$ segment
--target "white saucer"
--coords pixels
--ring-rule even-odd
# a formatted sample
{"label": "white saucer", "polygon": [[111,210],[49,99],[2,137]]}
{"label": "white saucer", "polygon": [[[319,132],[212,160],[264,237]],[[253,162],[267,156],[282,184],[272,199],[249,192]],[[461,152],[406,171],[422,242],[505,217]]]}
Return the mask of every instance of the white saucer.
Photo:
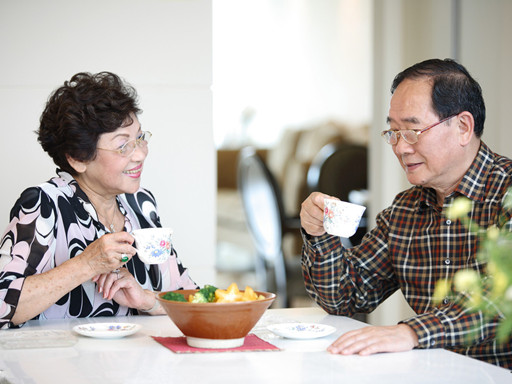
{"label": "white saucer", "polygon": [[281,324],[276,324],[268,325],[267,329],[279,336],[292,339],[311,339],[323,337],[331,334],[336,331],[336,328],[328,325],[315,323],[283,323]]}
{"label": "white saucer", "polygon": [[119,338],[131,335],[137,332],[141,327],[139,324],[123,323],[90,323],[88,324],[84,324],[73,327],[73,331],[81,335],[96,338],[108,339]]}

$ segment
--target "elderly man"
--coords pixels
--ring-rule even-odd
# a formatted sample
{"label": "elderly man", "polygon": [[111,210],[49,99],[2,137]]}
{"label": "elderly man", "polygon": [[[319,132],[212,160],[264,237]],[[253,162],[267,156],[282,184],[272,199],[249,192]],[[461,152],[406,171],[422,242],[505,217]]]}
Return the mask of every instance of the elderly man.
{"label": "elderly man", "polygon": [[366,355],[381,352],[405,351],[415,348],[445,348],[505,367],[512,367],[512,343],[498,344],[495,339],[498,319],[484,319],[481,314],[464,310],[464,297],[447,298],[440,304],[433,303],[432,298],[436,282],[451,277],[458,269],[471,268],[481,271],[483,266],[476,258],[478,242],[459,221],[452,222],[446,218],[446,211],[456,197],[465,196],[472,201],[471,218],[484,228],[497,223],[499,213],[510,220],[512,214],[502,211],[502,201],[512,181],[512,160],[494,153],[481,140],[485,117],[485,107],[480,87],[463,66],[452,60],[432,59],[417,64],[396,75],[393,84],[388,120],[389,128],[381,134],[394,152],[413,187],[397,195],[391,205],[376,217],[376,226],[364,238],[360,245],[349,249],[344,248],[339,237],[326,235],[323,223],[324,194],[314,192],[302,203],[301,220],[304,244],[302,259],[306,289],[319,305],[331,314],[350,315],[356,312],[370,312],[399,288],[417,315],[394,326],[364,328],[344,334],[329,347],[330,353]]}

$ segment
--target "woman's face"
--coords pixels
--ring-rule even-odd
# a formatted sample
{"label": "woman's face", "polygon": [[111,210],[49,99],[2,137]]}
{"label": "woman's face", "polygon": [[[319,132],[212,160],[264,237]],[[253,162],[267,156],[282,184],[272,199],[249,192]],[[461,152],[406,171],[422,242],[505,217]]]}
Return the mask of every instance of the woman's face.
{"label": "woman's face", "polygon": [[140,180],[143,168],[144,161],[148,153],[147,146],[137,145],[133,153],[127,157],[123,156],[116,151],[129,141],[137,139],[142,133],[140,124],[136,116],[132,114],[131,117],[133,121],[130,125],[124,126],[111,133],[105,133],[100,136],[97,145],[97,154],[95,159],[87,164],[84,172],[79,173],[78,180],[81,186],[86,192],[90,191],[95,193],[104,197],[108,197],[124,193],[134,193],[140,188]]}

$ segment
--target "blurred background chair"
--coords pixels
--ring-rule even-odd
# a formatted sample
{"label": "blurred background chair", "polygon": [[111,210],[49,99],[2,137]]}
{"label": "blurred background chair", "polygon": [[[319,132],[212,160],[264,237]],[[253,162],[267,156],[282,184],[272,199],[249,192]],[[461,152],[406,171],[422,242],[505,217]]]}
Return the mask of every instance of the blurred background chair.
{"label": "blurred background chair", "polygon": [[[368,163],[366,146],[354,143],[340,142],[335,143],[330,143],[321,148],[321,149],[314,158],[308,170],[307,177],[307,183],[309,192],[318,191],[352,203],[366,206],[367,202],[367,163]],[[366,211],[362,218],[358,229],[354,235],[348,239],[346,238],[341,238],[342,243],[348,248],[352,246],[360,243],[367,230],[367,220]],[[356,313],[351,317],[364,322],[367,322],[367,314],[361,313]]]}
{"label": "blurred background chair", "polygon": [[304,286],[300,264],[300,257],[295,255],[285,256],[283,249],[283,234],[288,231],[298,231],[300,227],[299,218],[287,218],[284,212],[281,193],[274,177],[263,160],[251,146],[241,149],[238,160],[237,175],[238,187],[246,218],[247,226],[256,250],[256,272],[259,289],[276,292],[277,298],[274,306],[281,307],[289,307],[295,296],[307,296]]}
{"label": "blurred background chair", "polygon": [[[308,170],[307,177],[307,183],[309,192],[318,191],[332,196],[337,197],[341,200],[366,206],[367,198],[367,148],[362,145],[351,143],[341,142],[339,143],[329,143],[322,148],[314,158]],[[350,239],[342,239],[346,246],[357,245],[367,231],[367,227],[366,210],[357,231]]]}
{"label": "blurred background chair", "polygon": [[[279,198],[284,209],[281,215],[284,221],[282,232],[282,251],[288,264],[297,264],[302,246],[298,217],[301,203],[310,193],[307,183],[307,175],[313,161],[323,147],[330,143],[351,143],[367,147],[368,127],[348,125],[330,120],[300,126],[289,127],[284,130],[278,143],[271,147],[253,147],[276,184]],[[222,148],[217,151],[217,178],[218,182],[217,207],[216,282],[222,286],[226,286],[235,281],[241,286],[249,285],[260,289],[263,277],[257,276],[256,267],[257,261],[255,243],[249,230],[248,221],[239,188],[238,169],[241,147]],[[288,301],[291,306],[306,306],[315,305],[310,296],[293,293],[304,289],[302,277],[291,279],[288,273],[288,291],[292,293]],[[274,285],[274,274],[269,272],[267,282],[268,286]],[[296,288],[289,288],[293,284],[301,285]]]}

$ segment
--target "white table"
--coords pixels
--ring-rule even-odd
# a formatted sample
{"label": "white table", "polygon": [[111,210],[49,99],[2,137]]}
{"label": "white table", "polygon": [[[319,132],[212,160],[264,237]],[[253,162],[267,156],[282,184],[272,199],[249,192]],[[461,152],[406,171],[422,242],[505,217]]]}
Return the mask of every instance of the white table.
{"label": "white table", "polygon": [[[177,336],[182,335],[167,316],[145,316],[45,321],[31,321],[20,331],[37,330],[71,330],[75,325],[93,322],[128,322],[142,324],[141,330],[135,334],[121,339],[98,339],[78,336],[78,341],[72,347],[0,350],[0,377],[7,377],[11,383],[74,383],[149,383],[153,384],[166,383],[256,383],[260,384],[273,383],[435,383],[512,383],[512,373],[504,369],[440,349],[380,354],[365,357],[333,355],[326,352],[326,347],[342,333],[366,325],[348,318],[328,315],[320,308],[269,309],[252,332],[283,350],[275,352],[236,352],[189,354],[175,354],[155,341],[149,336]],[[267,324],[287,321],[318,322],[331,325],[338,329],[335,333],[323,338],[310,340],[293,340],[280,338],[265,329]],[[15,329],[0,332],[16,332]]]}

